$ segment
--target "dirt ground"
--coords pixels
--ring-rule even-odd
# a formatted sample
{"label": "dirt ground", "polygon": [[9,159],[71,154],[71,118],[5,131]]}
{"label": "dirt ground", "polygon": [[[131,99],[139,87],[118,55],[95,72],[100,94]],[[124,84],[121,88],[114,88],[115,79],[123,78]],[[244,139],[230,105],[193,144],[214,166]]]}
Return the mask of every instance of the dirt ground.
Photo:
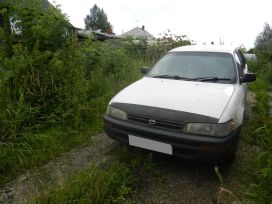
{"label": "dirt ground", "polygon": [[105,162],[108,158],[107,152],[112,148],[113,141],[109,139],[104,133],[101,133],[91,137],[89,142],[83,146],[78,147],[64,154],[58,158],[39,168],[29,171],[24,174],[19,176],[15,179],[4,186],[0,191],[0,203],[25,203],[31,198],[43,191],[50,191],[52,188],[52,186],[57,186],[62,184],[69,178],[74,175],[79,171],[89,167],[93,165],[98,165]]}

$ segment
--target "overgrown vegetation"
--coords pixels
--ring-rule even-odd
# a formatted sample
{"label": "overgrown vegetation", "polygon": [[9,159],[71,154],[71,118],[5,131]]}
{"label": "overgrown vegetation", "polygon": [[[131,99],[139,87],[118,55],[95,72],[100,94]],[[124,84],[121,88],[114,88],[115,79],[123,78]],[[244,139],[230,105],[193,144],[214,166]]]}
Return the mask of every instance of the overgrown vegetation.
{"label": "overgrown vegetation", "polygon": [[[165,40],[156,42],[149,47],[145,39],[125,41],[121,40],[101,42],[91,37],[82,43],[78,42],[73,29],[66,17],[61,14],[59,9],[43,4],[44,1],[36,0],[25,0],[12,2],[8,1],[1,2],[0,13],[0,116],[0,184],[5,183],[24,170],[43,163],[76,145],[84,142],[96,131],[102,131],[102,117],[106,109],[107,104],[111,97],[128,84],[140,78],[139,67],[152,64],[154,60],[165,53]],[[180,37],[171,41],[167,46],[167,50],[178,44],[191,42]],[[142,57],[147,53],[146,57]]]}
{"label": "overgrown vegetation", "polygon": [[148,181],[158,178],[159,174],[156,170],[154,162],[152,160],[152,154],[145,153],[131,150],[125,147],[120,147],[113,153],[114,157],[114,162],[107,161],[107,164],[103,164],[97,167],[92,167],[79,173],[61,186],[55,188],[50,192],[46,192],[29,201],[31,203],[66,203],[64,202],[73,203],[129,203],[129,200],[133,193],[137,188],[141,188],[148,184]]}
{"label": "overgrown vegetation", "polygon": [[64,202],[73,203],[113,203],[119,203],[125,200],[126,196],[131,192],[131,186],[133,182],[133,178],[130,170],[127,166],[121,163],[116,162],[112,164],[106,169],[102,169],[98,167],[93,167],[87,170],[80,172],[79,174],[72,178],[63,186],[54,190],[48,194],[42,195],[36,199],[33,203],[66,203]]}
{"label": "overgrown vegetation", "polygon": [[272,203],[272,120],[270,110],[271,108],[269,102],[271,100],[271,95],[268,95],[269,90],[271,93],[272,71],[272,31],[268,24],[266,24],[263,32],[257,38],[255,51],[257,55],[258,62],[252,62],[250,67],[252,71],[258,74],[258,80],[249,87],[255,92],[256,96],[256,104],[253,108],[254,113],[249,126],[250,142],[256,147],[256,155],[252,164],[253,174],[254,181],[253,181],[247,194],[249,198],[253,200],[257,203]]}
{"label": "overgrown vegetation", "polygon": [[[12,5],[9,0],[1,2],[0,13],[0,146],[0,184],[7,182],[19,173],[34,166],[38,166],[88,139],[93,132],[102,130],[102,118],[109,100],[118,91],[128,84],[140,78],[138,67],[152,64],[168,50],[175,47],[192,43],[184,36],[177,36],[167,33],[150,45],[145,39],[131,39],[100,42],[91,37],[82,43],[77,42],[73,28],[59,10],[50,6],[45,6],[38,0],[15,1]],[[93,167],[80,173],[60,188],[39,197],[38,201],[46,203],[56,203],[68,201],[86,203],[118,203],[123,202],[136,186],[144,180],[138,180],[145,178],[155,169],[149,157],[130,157],[120,149],[119,160],[104,168],[100,167]],[[253,110],[254,114],[249,126],[250,142],[257,148],[252,169],[252,175],[254,179],[247,193],[248,197],[258,203],[271,203],[272,187],[272,121],[269,112],[269,102],[270,98],[267,93],[271,87],[272,77],[272,32],[270,27],[267,23],[263,32],[257,37],[255,52],[258,58],[258,62],[250,64],[251,71],[258,73],[258,80],[249,87],[256,93],[257,102]]]}
{"label": "overgrown vegetation", "polygon": [[[16,10],[16,15],[20,20],[17,25],[20,29],[20,35],[8,29],[8,25],[1,28],[0,32],[3,40],[1,51],[0,108],[0,183],[5,182],[25,168],[35,165],[39,165],[43,162],[54,157],[63,151],[67,151],[70,147],[83,142],[89,137],[89,133],[102,128],[102,116],[105,111],[108,100],[119,90],[126,85],[139,77],[138,68],[143,62],[139,59],[129,58],[122,47],[112,50],[110,42],[100,42],[90,39],[80,45],[72,35],[68,35],[66,31],[70,27],[60,22],[67,21],[57,10],[51,9],[39,12],[33,8],[10,6],[1,9],[1,13],[4,18],[12,18]],[[51,25],[58,25],[58,27],[50,30]],[[31,9],[35,10],[34,14]]]}
{"label": "overgrown vegetation", "polygon": [[[261,73],[261,70],[258,70],[259,76],[257,80],[250,88],[255,92],[256,96],[256,104],[253,108],[254,113],[250,121],[249,130],[250,137],[250,141],[257,149],[256,155],[254,159],[252,168],[254,169],[253,176],[255,179],[250,188],[248,195],[251,199],[255,200],[258,203],[271,203],[272,187],[271,189],[272,183],[272,137],[271,139],[272,131],[272,123],[271,116],[269,112],[270,108],[269,103],[270,97],[267,93],[269,89],[267,78],[264,73]],[[272,66],[269,68],[272,69]]]}

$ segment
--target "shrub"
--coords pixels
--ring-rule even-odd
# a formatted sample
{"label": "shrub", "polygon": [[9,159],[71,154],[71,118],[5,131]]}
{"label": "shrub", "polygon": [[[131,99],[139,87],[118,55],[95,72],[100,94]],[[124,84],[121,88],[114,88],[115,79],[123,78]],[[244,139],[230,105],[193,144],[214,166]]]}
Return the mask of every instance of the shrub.
{"label": "shrub", "polygon": [[272,122],[270,114],[270,106],[269,102],[271,99],[267,93],[269,90],[270,86],[269,82],[272,71],[271,66],[268,62],[263,61],[259,61],[251,64],[251,70],[254,70],[258,75],[256,82],[249,87],[256,93],[256,99],[257,103],[253,108],[254,114],[249,126],[250,126],[250,140],[252,144],[258,147],[258,150],[253,160],[253,166],[252,177],[253,179],[248,191],[247,194],[251,200],[253,200],[258,203],[271,203],[272,187],[272,170],[271,172],[272,162]]}

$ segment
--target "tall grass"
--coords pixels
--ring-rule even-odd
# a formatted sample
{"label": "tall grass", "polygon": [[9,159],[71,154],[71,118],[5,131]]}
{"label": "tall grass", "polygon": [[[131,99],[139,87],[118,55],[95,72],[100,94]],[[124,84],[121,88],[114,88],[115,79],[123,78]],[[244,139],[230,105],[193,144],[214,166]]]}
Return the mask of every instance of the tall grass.
{"label": "tall grass", "polygon": [[[82,43],[77,42],[76,38],[71,31],[67,18],[56,8],[43,9],[41,0],[16,1],[14,6],[8,1],[0,5],[0,16],[3,20],[0,29],[0,149],[0,185],[6,182],[24,170],[43,163],[78,144],[84,143],[92,133],[102,130],[102,118],[111,97],[124,87],[140,78],[139,68],[144,65],[149,65],[171,48],[178,45],[190,44],[190,41],[179,37],[174,41],[171,37],[163,38],[150,46],[146,40],[120,40],[100,42],[91,37]],[[11,29],[10,18],[20,31],[19,35]]]}
{"label": "tall grass", "polygon": [[256,153],[252,165],[252,176],[253,180],[247,193],[247,195],[249,198],[257,203],[272,203],[272,119],[269,113],[271,107],[270,106],[269,101],[272,100],[268,93],[271,89],[270,79],[272,71],[272,66],[268,63],[255,63],[251,65],[252,70],[258,74],[258,80],[250,86],[250,89],[255,92],[256,96],[256,104],[253,108],[254,113],[250,122],[250,128],[249,132],[250,140],[251,144],[257,147]]}
{"label": "tall grass", "polygon": [[18,46],[14,47],[15,53],[12,58],[7,58],[4,60],[5,66],[11,68],[3,74],[1,79],[0,120],[1,127],[0,160],[0,183],[4,183],[24,169],[38,165],[52,158],[74,146],[83,142],[94,132],[102,130],[102,117],[105,112],[108,102],[113,95],[125,86],[136,80],[141,76],[138,68],[144,63],[142,60],[129,57],[123,48],[111,49],[111,42],[99,42],[90,40],[81,45],[76,42],[72,41],[64,48],[56,52],[41,52],[36,49],[30,52],[22,47]]}
{"label": "tall grass", "polygon": [[107,104],[111,97],[122,88],[140,77],[139,68],[144,62],[139,59],[132,58],[128,56],[123,48],[112,49],[110,42],[99,42],[91,39],[83,44],[79,44],[75,41],[70,41],[60,50],[53,52],[47,51],[43,52],[39,51],[38,46],[31,51],[20,45],[13,46],[14,54],[11,58],[6,58],[2,61],[8,69],[2,73],[0,84],[1,89],[0,108],[0,122],[1,126],[0,135],[0,183],[4,183],[19,173],[24,169],[38,165],[52,158],[74,146],[83,142],[93,133],[102,129],[102,117],[106,109]]}

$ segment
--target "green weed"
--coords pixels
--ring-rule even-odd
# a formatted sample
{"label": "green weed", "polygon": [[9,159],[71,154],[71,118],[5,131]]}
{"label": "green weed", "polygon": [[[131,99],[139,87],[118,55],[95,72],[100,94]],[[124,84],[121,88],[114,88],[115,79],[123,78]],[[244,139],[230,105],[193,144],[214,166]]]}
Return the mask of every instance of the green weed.
{"label": "green weed", "polygon": [[102,169],[98,167],[93,167],[89,169],[83,171],[65,183],[65,185],[55,189],[51,192],[45,193],[31,202],[35,203],[93,203],[97,204],[101,203],[124,203],[126,196],[132,191],[131,187],[133,180],[132,174],[127,166],[118,162],[114,162],[106,169]]}
{"label": "green weed", "polygon": [[269,101],[271,99],[267,92],[268,92],[271,85],[269,83],[268,73],[272,72],[270,65],[260,67],[264,64],[256,64],[255,66],[260,68],[256,69],[258,76],[258,80],[250,86],[250,89],[254,91],[256,95],[256,103],[252,110],[254,111],[253,117],[250,121],[249,128],[249,132],[250,140],[251,144],[258,147],[258,152],[257,150],[253,159],[251,167],[252,171],[252,176],[253,180],[246,194],[249,198],[257,203],[271,203],[272,195],[272,142],[272,121],[271,117],[269,113],[270,108]]}
{"label": "green weed", "polygon": [[117,146],[109,152],[113,156],[112,158],[113,162],[108,161],[104,164],[102,164],[98,167],[92,167],[86,170],[80,172],[75,176],[71,178],[61,186],[58,187],[54,186],[50,192],[44,192],[40,195],[30,201],[36,203],[129,203],[133,192],[138,190],[147,185],[150,180],[154,180],[159,175],[155,173],[156,166],[152,159],[152,153],[150,154],[133,150],[125,146]]}
{"label": "green weed", "polygon": [[[136,42],[129,39],[104,42],[99,42],[92,37],[83,42],[78,42],[65,15],[62,15],[59,9],[50,7],[46,10],[41,7],[42,0],[29,0],[27,1],[15,1],[13,6],[9,1],[5,1],[6,6],[0,8],[0,14],[3,19],[3,24],[0,28],[0,127],[0,185],[1,185],[25,170],[41,164],[53,158],[76,145],[84,143],[90,135],[96,131],[102,131],[103,122],[102,117],[106,110],[109,100],[120,90],[141,77],[139,68],[144,65],[151,65],[156,59],[175,46],[190,44],[190,40],[184,40],[183,37],[175,36],[175,40],[166,35],[150,46],[145,39],[140,39]],[[10,18],[14,21],[14,25],[21,31],[19,35],[11,29]]]}

